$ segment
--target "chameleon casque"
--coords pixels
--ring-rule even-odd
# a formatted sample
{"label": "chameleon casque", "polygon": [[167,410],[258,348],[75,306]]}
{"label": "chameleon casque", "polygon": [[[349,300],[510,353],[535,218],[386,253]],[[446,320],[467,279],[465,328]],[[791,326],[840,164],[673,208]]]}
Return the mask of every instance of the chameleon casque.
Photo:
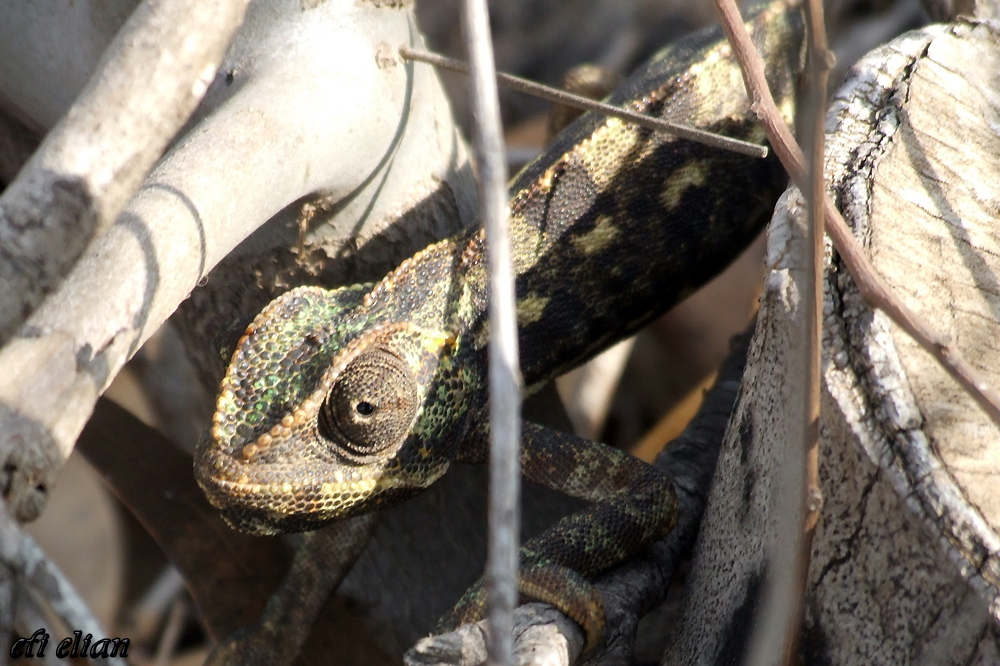
{"label": "chameleon casque", "polygon": [[[274,300],[257,316],[239,342],[220,390],[213,425],[195,452],[195,475],[212,504],[239,530],[261,534],[311,530],[331,522],[402,501],[437,481],[453,461],[481,463],[488,458],[487,329],[488,286],[483,231],[474,228],[418,252],[378,283],[330,289],[299,287]],[[641,129],[618,120],[587,113],[561,133],[551,146],[512,181],[510,202],[521,367],[528,393],[642,327],[727,266],[764,226],[787,179],[776,159],[753,159]],[[584,627],[589,648],[599,644],[605,619],[599,598],[588,580],[662,537],[676,522],[678,504],[670,481],[655,468],[616,449],[525,422],[522,434],[522,470],[526,478],[593,503],[522,546],[519,587],[524,596],[552,603]],[[659,52],[608,99],[613,104],[746,140],[763,142],[765,133],[750,119],[740,71],[718,29],[693,35]],[[747,24],[767,63],[772,92],[788,122],[792,120],[796,79],[802,57],[800,12],[790,1],[758,7]],[[442,623],[446,628],[481,618],[486,599],[480,580]]]}

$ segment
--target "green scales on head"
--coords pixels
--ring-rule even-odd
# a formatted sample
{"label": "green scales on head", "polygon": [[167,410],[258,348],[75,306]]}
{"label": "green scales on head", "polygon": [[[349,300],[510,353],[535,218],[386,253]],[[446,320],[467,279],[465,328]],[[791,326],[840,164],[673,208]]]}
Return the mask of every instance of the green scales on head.
{"label": "green scales on head", "polygon": [[[275,300],[257,316],[239,343],[221,388],[213,426],[196,453],[195,472],[200,486],[233,526],[256,533],[305,530],[400,501],[438,480],[451,461],[485,462],[487,455],[487,286],[482,231],[474,229],[420,251],[376,285],[359,285],[331,291],[315,287],[297,288]],[[654,133],[615,119],[586,114],[560,134],[546,152],[517,176],[511,187],[511,219],[522,371],[529,391],[587,359],[646,324],[723,269],[762,229],[786,180],[776,159],[758,160]],[[599,643],[604,621],[599,598],[586,580],[625,560],[666,533],[676,521],[677,504],[670,482],[652,467],[617,450],[528,423],[522,430],[522,471],[527,478],[594,503],[585,510],[567,517],[522,548],[520,588],[524,595],[554,604],[585,627],[590,647]],[[660,52],[610,96],[610,103],[746,140],[763,142],[763,132],[750,120],[739,68],[716,30],[694,35]],[[768,66],[771,91],[789,121],[802,52],[800,12],[778,1],[759,10],[747,25]],[[450,626],[481,618],[485,600],[481,583],[471,589],[444,623]]]}

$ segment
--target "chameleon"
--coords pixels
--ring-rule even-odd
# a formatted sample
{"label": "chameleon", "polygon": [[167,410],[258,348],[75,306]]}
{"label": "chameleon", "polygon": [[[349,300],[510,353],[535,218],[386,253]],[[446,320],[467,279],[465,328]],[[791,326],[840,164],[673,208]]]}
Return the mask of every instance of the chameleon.
{"label": "chameleon", "polygon": [[[275,299],[260,312],[239,340],[220,388],[212,425],[195,450],[194,475],[208,498],[232,527],[255,534],[304,531],[401,502],[436,482],[453,462],[482,463],[488,459],[488,288],[484,233],[476,226],[416,253],[379,282],[338,288],[298,287]],[[511,180],[510,216],[521,368],[526,395],[644,326],[726,267],[765,225],[787,180],[776,158],[755,159],[652,132],[613,118],[586,113],[559,134],[546,151]],[[678,520],[678,500],[671,482],[661,471],[617,449],[527,422],[522,425],[522,474],[529,479],[591,503],[522,545],[518,588],[523,597],[548,602],[582,625],[589,651],[600,644],[606,619],[592,579],[667,534]],[[761,144],[765,134],[749,115],[740,71],[718,29],[693,34],[655,54],[609,97],[609,103]],[[801,9],[793,2],[781,0],[754,9],[746,25],[768,66],[768,83],[787,122],[793,119],[796,82],[803,58]],[[486,605],[483,580],[478,581],[442,621],[441,630],[481,619]]]}

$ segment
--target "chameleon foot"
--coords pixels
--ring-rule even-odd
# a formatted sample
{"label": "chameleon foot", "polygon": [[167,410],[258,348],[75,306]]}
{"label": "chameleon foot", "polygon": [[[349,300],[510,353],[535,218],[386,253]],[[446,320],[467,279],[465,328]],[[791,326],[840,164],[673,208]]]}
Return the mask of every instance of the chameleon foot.
{"label": "chameleon foot", "polygon": [[[563,566],[547,563],[523,564],[519,572],[518,589],[523,601],[539,601],[552,605],[579,625],[586,635],[585,655],[590,653],[601,645],[605,626],[605,615],[602,601],[594,586],[576,571]],[[439,621],[436,633],[452,631],[463,625],[477,622],[485,618],[487,610],[487,597],[485,579],[480,579],[467,592],[451,611]]]}

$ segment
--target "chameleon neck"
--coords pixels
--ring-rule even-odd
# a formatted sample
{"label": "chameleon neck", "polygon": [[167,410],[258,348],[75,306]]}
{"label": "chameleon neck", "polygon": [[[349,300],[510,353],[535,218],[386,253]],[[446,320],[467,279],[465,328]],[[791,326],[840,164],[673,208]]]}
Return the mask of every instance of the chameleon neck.
{"label": "chameleon neck", "polygon": [[[586,114],[568,128],[550,148],[516,177],[511,186],[511,232],[514,259],[521,365],[528,390],[590,358],[610,344],[635,332],[724,269],[762,231],[787,180],[775,157],[762,161],[645,130],[615,119]],[[686,61],[699,63],[688,67],[677,65],[677,59],[653,59],[629,86],[608,101],[640,112],[701,127],[736,138],[763,143],[765,132],[749,119],[740,71],[725,42],[716,42],[706,33],[701,55]],[[790,123],[798,63],[762,41],[781,41],[800,28],[787,12],[763,11],[750,26],[761,52],[768,56],[769,83],[778,105]],[[478,286],[471,291],[485,293],[481,233],[476,233],[465,248],[466,280]],[[482,347],[487,339],[484,298],[472,298],[477,316],[471,328],[475,345]]]}
{"label": "chameleon neck", "polygon": [[[512,181],[511,220],[521,364],[528,390],[584,361],[617,340],[630,335],[725,268],[763,228],[787,180],[774,156],[762,161],[645,130],[612,118],[586,114],[559,135],[555,143]],[[748,116],[741,74],[727,43],[708,31],[687,43],[691,57],[655,57],[608,101],[642,113],[694,125],[743,140],[762,142],[765,134]],[[487,279],[482,232],[478,229],[433,246],[407,261],[372,293],[377,301],[390,288],[393,292],[391,316],[407,318],[419,311],[421,321],[436,321],[467,343],[463,347],[482,357],[488,340]],[[748,26],[761,53],[765,54],[769,84],[779,108],[790,123],[799,61],[773,44],[786,44],[799,29],[797,15],[774,6],[759,13]]]}

